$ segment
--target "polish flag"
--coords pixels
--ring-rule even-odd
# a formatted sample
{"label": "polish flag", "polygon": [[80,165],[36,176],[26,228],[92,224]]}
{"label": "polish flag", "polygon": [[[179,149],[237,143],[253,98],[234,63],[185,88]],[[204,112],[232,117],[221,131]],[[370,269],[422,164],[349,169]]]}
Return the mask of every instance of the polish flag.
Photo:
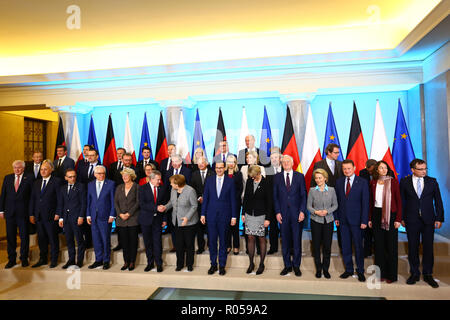
{"label": "polish flag", "polygon": [[376,107],[375,122],[373,134],[372,139],[371,153],[370,157],[375,160],[379,161],[381,160],[385,161],[394,172],[396,178],[397,176],[393,162],[393,158],[389,146],[385,131],[385,129],[381,113],[378,98],[377,100]]}
{"label": "polish flag", "polygon": [[178,131],[177,136],[177,150],[178,152],[181,156],[185,164],[190,164],[191,162],[191,155],[190,155],[188,143],[184,121],[183,113],[181,109],[180,111],[180,118]]}
{"label": "polish flag", "polygon": [[[238,143],[238,150],[245,150],[247,146],[246,147],[245,141],[245,137],[246,137],[250,134],[248,126],[246,114],[245,109],[245,107],[243,107],[242,110],[242,116],[240,133]],[[246,163],[245,161],[244,165]]]}
{"label": "polish flag", "polygon": [[128,114],[127,112],[126,125],[124,141],[124,147],[128,153],[132,154],[132,162],[135,167],[137,163],[136,158],[135,151],[132,140],[130,128],[129,123],[129,119]]}
{"label": "polish flag", "polygon": [[70,146],[70,152],[69,157],[74,160],[75,160],[76,164],[75,165],[75,169],[77,168],[79,161],[81,161],[84,159],[83,156],[80,139],[78,126],[77,123],[77,119],[75,115],[74,120],[73,134]]}
{"label": "polish flag", "polygon": [[304,145],[303,143],[302,153],[301,166],[305,174],[306,190],[309,191],[310,184],[315,163],[322,160],[320,149],[318,142],[315,128],[310,105],[308,109],[308,114],[304,139]]}

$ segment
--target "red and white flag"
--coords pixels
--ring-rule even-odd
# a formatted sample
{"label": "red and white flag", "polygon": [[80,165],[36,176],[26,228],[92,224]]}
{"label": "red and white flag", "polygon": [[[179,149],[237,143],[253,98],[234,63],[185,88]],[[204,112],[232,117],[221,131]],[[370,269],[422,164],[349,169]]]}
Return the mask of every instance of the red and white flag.
{"label": "red and white flag", "polygon": [[310,105],[308,108],[308,112],[304,142],[302,150],[301,166],[305,175],[306,188],[308,192],[313,172],[314,164],[322,159],[316,133]]}
{"label": "red and white flag", "polygon": [[378,100],[377,99],[376,107],[375,122],[373,134],[372,139],[372,143],[370,157],[375,160],[379,161],[381,160],[385,161],[394,172],[396,177],[397,176],[393,162],[393,158],[391,153],[386,135],[383,121]]}
{"label": "red and white flag", "polygon": [[77,168],[79,161],[81,161],[84,159],[83,156],[80,139],[78,126],[77,123],[77,119],[75,115],[74,120],[74,122],[73,133],[70,145],[70,152],[69,157],[75,161],[76,163],[75,168]]}
{"label": "red and white flag", "polygon": [[136,158],[135,151],[132,140],[130,128],[129,123],[129,119],[128,114],[127,112],[126,125],[124,141],[124,147],[128,153],[132,154],[132,162],[135,167],[137,163]]}
{"label": "red and white flag", "polygon": [[180,115],[178,132],[177,137],[177,150],[178,152],[181,156],[185,164],[190,164],[191,162],[191,157],[189,149],[184,120],[183,113],[181,109],[180,111]]}

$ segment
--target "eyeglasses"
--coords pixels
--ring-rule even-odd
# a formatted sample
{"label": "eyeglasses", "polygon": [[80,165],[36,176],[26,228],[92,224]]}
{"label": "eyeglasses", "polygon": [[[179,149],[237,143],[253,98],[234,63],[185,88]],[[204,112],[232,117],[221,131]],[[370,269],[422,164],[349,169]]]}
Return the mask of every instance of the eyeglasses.
{"label": "eyeglasses", "polygon": [[77,177],[74,175],[72,176],[66,176],[68,179],[75,178]]}
{"label": "eyeglasses", "polygon": [[424,171],[428,169],[426,168],[414,168],[414,170],[420,171]]}

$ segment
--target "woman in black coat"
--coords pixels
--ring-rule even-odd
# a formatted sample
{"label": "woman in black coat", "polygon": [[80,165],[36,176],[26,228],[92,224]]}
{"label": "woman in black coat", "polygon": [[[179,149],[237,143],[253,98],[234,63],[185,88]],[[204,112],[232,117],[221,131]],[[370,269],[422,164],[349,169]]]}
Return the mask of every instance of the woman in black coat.
{"label": "woman in black coat", "polygon": [[[232,178],[235,184],[236,204],[236,217],[240,217],[241,205],[241,196],[243,189],[243,182],[242,173],[238,170],[237,161],[236,157],[233,155],[229,155],[226,160],[226,169],[225,173],[228,177]],[[232,245],[233,241],[233,254],[239,254],[240,240],[239,230],[240,224],[239,219],[234,226],[230,226],[228,230],[227,239],[227,253],[231,252]]]}

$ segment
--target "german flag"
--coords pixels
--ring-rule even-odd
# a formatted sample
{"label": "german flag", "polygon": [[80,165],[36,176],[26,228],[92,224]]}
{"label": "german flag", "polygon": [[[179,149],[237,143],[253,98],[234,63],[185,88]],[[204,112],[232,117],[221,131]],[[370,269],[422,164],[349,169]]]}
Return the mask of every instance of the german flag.
{"label": "german flag", "polygon": [[158,132],[157,141],[156,152],[155,161],[159,164],[161,164],[161,161],[169,157],[168,150],[168,145],[166,137],[163,119],[162,112],[160,112],[160,116]]}
{"label": "german flag", "polygon": [[282,143],[281,151],[283,155],[290,155],[294,161],[293,170],[300,172],[302,172],[298,150],[294,132],[293,125],[290,113],[289,107],[287,106],[286,120],[285,125]]}
{"label": "german flag", "polygon": [[64,134],[62,119],[63,118],[59,117],[59,121],[57,137],[56,142],[55,148],[54,159],[58,159],[58,157],[56,151],[56,147],[60,145],[66,146],[66,144]]}
{"label": "german flag", "polygon": [[107,168],[109,168],[112,163],[118,161],[116,147],[113,129],[112,122],[111,113],[109,116],[107,131],[104,154],[103,159],[103,165]]}
{"label": "german flag", "polygon": [[215,143],[214,152],[213,157],[221,153],[220,144],[220,142],[225,141],[227,140],[226,135],[225,129],[221,108],[219,108],[219,114],[217,127]]}
{"label": "german flag", "polygon": [[368,159],[367,153],[362,132],[356,107],[355,100],[353,103],[353,113],[350,133],[348,146],[347,151],[347,159],[353,160],[355,167],[355,174],[359,175],[360,170],[365,169],[365,164]]}

